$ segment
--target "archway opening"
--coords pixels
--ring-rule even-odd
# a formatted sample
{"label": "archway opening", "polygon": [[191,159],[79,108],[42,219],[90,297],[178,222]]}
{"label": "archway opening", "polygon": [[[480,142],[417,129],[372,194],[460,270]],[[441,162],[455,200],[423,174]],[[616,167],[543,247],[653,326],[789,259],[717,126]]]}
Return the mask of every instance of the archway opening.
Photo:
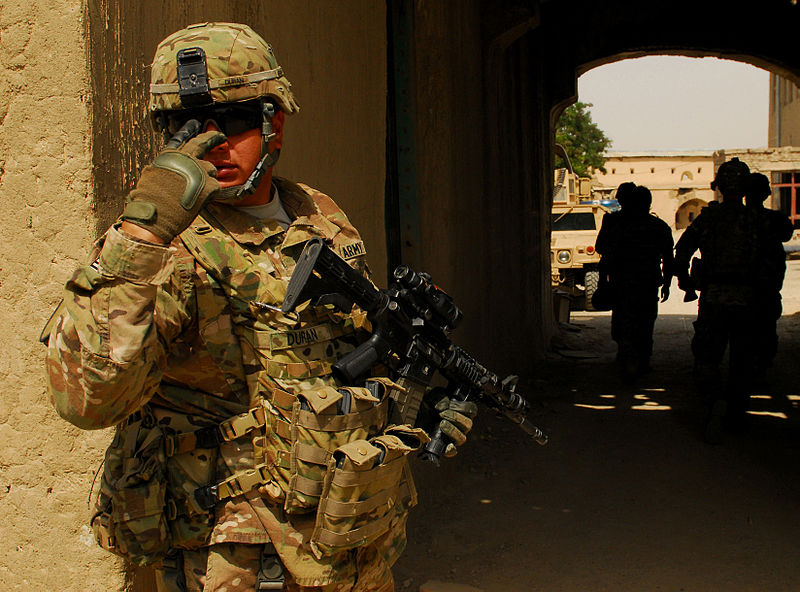
{"label": "archway opening", "polygon": [[703,208],[707,206],[709,202],[695,198],[694,199],[690,199],[679,206],[675,214],[675,220],[674,225],[677,230],[682,230],[688,227],[694,220]]}
{"label": "archway opening", "polygon": [[595,123],[612,140],[611,148],[606,153],[605,170],[595,170],[592,176],[593,189],[600,194],[608,194],[622,182],[632,182],[649,187],[653,195],[652,211],[677,231],[683,230],[699,212],[698,207],[717,199],[710,186],[717,166],[733,152],[742,160],[749,161],[754,171],[761,172],[770,164],[760,154],[766,154],[769,135],[769,72],[741,60],[663,55],[652,55],[628,59],[612,59],[583,73],[577,80],[577,100],[592,105],[590,112]]}

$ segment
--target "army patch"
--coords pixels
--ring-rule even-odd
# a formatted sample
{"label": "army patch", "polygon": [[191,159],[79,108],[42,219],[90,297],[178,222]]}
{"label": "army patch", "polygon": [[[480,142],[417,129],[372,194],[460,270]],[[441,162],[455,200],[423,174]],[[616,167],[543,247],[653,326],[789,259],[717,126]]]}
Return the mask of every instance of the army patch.
{"label": "army patch", "polygon": [[290,331],[277,333],[270,335],[270,347],[272,351],[283,350],[308,345],[330,340],[334,337],[330,326],[326,324]]}
{"label": "army patch", "polygon": [[339,249],[339,253],[342,259],[347,260],[352,259],[356,257],[365,255],[366,252],[363,240],[349,244],[340,246]]}

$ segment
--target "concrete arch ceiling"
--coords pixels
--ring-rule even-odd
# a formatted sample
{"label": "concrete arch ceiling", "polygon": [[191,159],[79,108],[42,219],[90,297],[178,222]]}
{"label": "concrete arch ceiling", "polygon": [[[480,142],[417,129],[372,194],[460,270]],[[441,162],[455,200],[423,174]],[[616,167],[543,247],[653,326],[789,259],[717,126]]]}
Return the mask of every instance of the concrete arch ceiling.
{"label": "concrete arch ceiling", "polygon": [[544,45],[554,60],[552,73],[569,96],[553,97],[557,103],[574,97],[575,79],[581,74],[595,67],[624,59],[653,55],[680,55],[694,57],[712,56],[744,62],[775,72],[800,84],[800,53],[796,49],[796,33],[800,20],[800,7],[791,0],[767,0],[749,5],[749,10],[729,1],[675,0],[670,2],[610,1],[601,3],[584,0],[542,0],[538,13],[538,25],[532,32],[543,35]]}

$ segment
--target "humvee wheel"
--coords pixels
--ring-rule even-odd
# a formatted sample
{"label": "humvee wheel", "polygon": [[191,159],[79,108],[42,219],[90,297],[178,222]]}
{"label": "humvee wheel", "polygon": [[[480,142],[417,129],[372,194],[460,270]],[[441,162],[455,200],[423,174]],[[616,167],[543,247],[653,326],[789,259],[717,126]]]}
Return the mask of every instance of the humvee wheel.
{"label": "humvee wheel", "polygon": [[589,271],[586,271],[584,283],[585,287],[585,310],[594,310],[592,303],[593,296],[599,285],[600,274],[598,270],[593,270]]}

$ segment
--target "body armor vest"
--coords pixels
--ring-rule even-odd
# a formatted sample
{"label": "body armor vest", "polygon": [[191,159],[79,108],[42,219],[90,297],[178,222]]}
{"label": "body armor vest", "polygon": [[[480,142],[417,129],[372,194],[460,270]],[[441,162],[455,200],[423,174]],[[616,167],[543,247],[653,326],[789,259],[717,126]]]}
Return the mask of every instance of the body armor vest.
{"label": "body armor vest", "polygon": [[[357,347],[366,318],[359,312],[342,313],[328,306],[301,306],[296,314],[284,315],[280,310],[288,281],[305,240],[322,236],[343,258],[363,259],[364,249],[357,234],[344,232],[317,212],[307,223],[299,217],[285,234],[276,224],[251,244],[238,243],[209,210],[180,236],[193,259],[199,336],[204,348],[203,359],[214,362],[224,376],[211,382],[230,394],[219,401],[225,421],[209,426],[205,408],[200,429],[193,429],[193,415],[180,413],[169,428],[163,427],[158,406],[147,407],[121,427],[109,451],[93,525],[97,540],[103,547],[143,566],[159,560],[172,548],[195,548],[209,544],[215,504],[236,496],[257,494],[289,515],[316,513],[314,530],[307,544],[318,558],[371,543],[384,545],[378,539],[401,540],[408,509],[417,502],[406,456],[428,440],[423,431],[409,426],[388,426],[392,390],[400,387],[387,378],[368,379],[363,386],[338,386],[330,372],[334,362]],[[212,406],[218,402],[166,381],[159,388],[162,399]],[[213,482],[218,456],[231,475],[220,482]],[[280,192],[304,190],[293,184]],[[147,467],[148,475],[139,475],[139,467]]]}
{"label": "body armor vest", "polygon": [[[331,306],[301,306],[296,314],[286,315],[280,311],[288,282],[305,240],[320,235],[313,226],[304,230],[302,243],[284,240],[279,250],[269,249],[259,257],[238,244],[208,215],[207,226],[195,227],[195,232],[181,237],[202,268],[222,287],[231,308],[235,333],[240,341],[244,367],[259,369],[247,375],[252,412],[263,409],[264,427],[253,432],[253,468],[234,475],[216,486],[216,500],[246,492],[254,487],[289,514],[318,513],[311,545],[317,555],[370,543],[388,530],[393,519],[417,501],[405,456],[428,440],[423,431],[405,426],[388,426],[392,390],[400,387],[387,378],[368,379],[364,386],[338,386],[330,373],[333,363],[359,345],[358,332],[366,323],[363,312],[340,313]],[[324,237],[338,253],[363,253],[363,247],[353,249],[352,241],[338,235]],[[234,275],[225,274],[228,269],[240,270]]]}

